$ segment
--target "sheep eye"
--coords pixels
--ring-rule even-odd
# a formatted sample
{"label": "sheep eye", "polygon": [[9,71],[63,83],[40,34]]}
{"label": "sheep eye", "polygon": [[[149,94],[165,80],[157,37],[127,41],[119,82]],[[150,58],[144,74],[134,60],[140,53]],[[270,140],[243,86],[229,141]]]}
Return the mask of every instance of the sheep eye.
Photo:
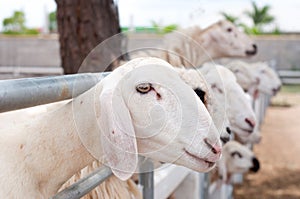
{"label": "sheep eye", "polygon": [[231,156],[234,157],[236,155],[240,158],[244,157],[241,155],[242,154],[237,151],[235,151],[231,153]]}
{"label": "sheep eye", "polygon": [[265,73],[265,70],[261,70],[261,73]]}
{"label": "sheep eye", "polygon": [[227,32],[231,32],[232,30],[232,28],[227,28]]}
{"label": "sheep eye", "polygon": [[144,94],[149,92],[152,88],[152,85],[149,83],[142,83],[136,86],[136,90],[140,93]]}
{"label": "sheep eye", "polygon": [[199,88],[195,88],[197,89],[194,89],[194,91],[203,103],[204,104],[206,105],[205,94],[205,92]]}
{"label": "sheep eye", "polygon": [[212,89],[216,89],[218,92],[222,94],[223,92],[221,88],[220,90],[219,86],[218,88],[216,84],[212,84],[211,87]]}

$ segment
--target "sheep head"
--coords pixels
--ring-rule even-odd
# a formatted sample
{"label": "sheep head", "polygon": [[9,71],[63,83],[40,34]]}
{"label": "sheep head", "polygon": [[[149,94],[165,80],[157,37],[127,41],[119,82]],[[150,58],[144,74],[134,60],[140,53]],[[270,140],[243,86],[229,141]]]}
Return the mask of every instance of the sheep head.
{"label": "sheep head", "polygon": [[211,85],[214,96],[217,100],[223,102],[227,115],[229,119],[230,125],[231,130],[239,136],[247,137],[254,131],[256,120],[256,118],[250,102],[249,100],[240,86],[236,81],[234,74],[228,69],[223,66],[219,65],[212,66],[210,65],[205,65],[200,70],[204,75],[207,82]]}
{"label": "sheep head", "polygon": [[[119,67],[97,85],[92,95],[95,109],[93,111],[98,124],[98,131],[94,131],[95,135],[89,135],[85,132],[78,131],[83,144],[95,158],[112,168],[113,173],[122,180],[129,178],[136,170],[138,154],[151,158],[157,161],[168,162],[182,165],[197,171],[204,172],[210,170],[220,158],[221,146],[218,132],[213,123],[212,120],[203,104],[191,88],[182,81],[171,65],[157,58],[137,58]],[[103,153],[105,156],[103,160]]]}
{"label": "sheep head", "polygon": [[245,173],[249,171],[257,172],[260,168],[260,164],[258,160],[250,149],[243,145],[235,141],[230,141],[224,145],[223,150],[223,155],[220,162],[225,164],[225,168],[222,172],[226,171],[228,173],[222,173],[223,177],[225,175],[237,173]]}
{"label": "sheep head", "polygon": [[257,92],[258,87],[260,79],[259,81],[259,79],[254,72],[248,65],[248,64],[239,60],[235,60],[231,62],[227,64],[226,63],[226,67],[233,72],[236,77],[237,81],[243,89],[243,90],[249,94],[254,97]]}
{"label": "sheep head", "polygon": [[272,96],[272,95],[276,95],[277,93],[280,89],[282,85],[281,81],[275,71],[265,62],[258,62],[254,63],[251,63],[249,67],[255,72],[256,76],[259,80],[258,90],[263,93],[265,93]]}
{"label": "sheep head", "polygon": [[[190,86],[191,86],[201,100],[204,104],[212,117],[214,123],[220,133],[220,138],[223,144],[230,140],[230,136],[231,132],[230,127],[229,120],[226,114],[225,107],[224,105],[225,101],[220,99],[215,96],[214,90],[215,88],[207,82],[205,77],[203,75],[199,70],[180,68],[175,68],[175,69],[183,80]],[[220,96],[225,94],[219,89],[217,91]],[[226,97],[223,96],[223,100]]]}
{"label": "sheep head", "polygon": [[252,56],[256,54],[257,50],[257,47],[253,40],[249,38],[246,34],[238,30],[238,29],[235,25],[228,21],[224,20],[223,20],[209,27],[205,30],[204,31],[212,30],[209,35],[212,41],[212,45],[214,43],[218,45],[218,49],[217,49],[223,56],[240,57]]}

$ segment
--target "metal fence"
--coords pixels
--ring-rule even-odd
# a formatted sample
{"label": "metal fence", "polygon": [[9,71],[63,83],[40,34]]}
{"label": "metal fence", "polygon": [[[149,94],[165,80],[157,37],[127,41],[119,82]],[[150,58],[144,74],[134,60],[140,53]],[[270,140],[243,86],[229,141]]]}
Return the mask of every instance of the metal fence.
{"label": "metal fence", "polygon": [[[88,90],[102,80],[102,79],[110,73],[86,73],[82,74],[59,76],[33,78],[29,78],[10,80],[0,80],[0,112],[10,111],[65,100],[73,98]],[[199,198],[204,199],[208,197],[209,180],[207,174],[198,173],[186,168],[173,165],[169,165],[163,169],[160,169],[154,172],[140,173],[139,182],[143,191],[143,199],[166,198],[172,193],[178,197],[176,198],[181,198],[180,194],[184,193],[184,198]],[[111,169],[104,166],[52,197],[54,199],[76,199],[82,197],[105,180],[112,175]],[[270,97],[261,95],[254,108],[261,124],[266,110],[269,103]],[[145,164],[142,164],[140,170],[149,170],[149,167],[154,167],[148,159]]]}

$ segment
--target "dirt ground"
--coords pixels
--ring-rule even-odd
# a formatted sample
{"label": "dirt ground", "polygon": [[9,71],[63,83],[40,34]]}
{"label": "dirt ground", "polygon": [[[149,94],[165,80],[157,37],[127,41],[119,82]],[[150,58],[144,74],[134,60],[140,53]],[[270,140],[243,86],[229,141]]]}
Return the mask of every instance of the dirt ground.
{"label": "dirt ground", "polygon": [[245,175],[243,185],[235,185],[234,198],[237,199],[300,199],[300,93],[288,93],[282,92],[272,99],[273,104],[291,104],[291,107],[284,107],[272,106],[268,108],[264,121],[262,125],[261,132],[263,137],[261,143],[254,146],[254,151],[261,163],[261,168],[259,172],[255,174],[249,174]]}

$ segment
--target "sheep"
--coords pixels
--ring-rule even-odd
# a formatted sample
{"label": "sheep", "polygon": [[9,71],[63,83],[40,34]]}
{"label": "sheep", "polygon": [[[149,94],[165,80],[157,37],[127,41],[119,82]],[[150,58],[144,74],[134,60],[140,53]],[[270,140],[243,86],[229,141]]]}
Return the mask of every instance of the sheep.
{"label": "sheep", "polygon": [[218,198],[222,199],[229,198],[228,196],[232,191],[232,186],[230,185],[231,181],[231,176],[234,174],[241,174],[245,173],[249,171],[256,172],[260,169],[260,165],[259,161],[250,149],[243,145],[235,141],[228,141],[223,147],[222,156],[218,163],[218,169],[217,171],[218,179],[211,184],[209,188],[209,198],[212,199]]}
{"label": "sheep", "polygon": [[246,92],[248,92],[255,100],[258,96],[258,92],[267,93],[265,94],[272,95],[276,95],[276,94],[280,89],[282,84],[278,76],[274,70],[270,67],[268,65],[266,62],[261,62],[249,63],[241,61],[233,61],[226,64],[226,67],[230,69],[236,76],[238,82],[243,88]]}
{"label": "sheep", "polygon": [[228,69],[221,65],[217,65],[205,64],[202,68],[198,69],[203,75],[208,83],[211,87],[214,94],[214,96],[217,100],[222,102],[230,122],[230,128],[238,137],[243,138],[247,138],[254,131],[256,124],[256,119],[255,114],[252,108],[250,103],[241,87],[236,81],[234,74]]}
{"label": "sheep", "polygon": [[223,20],[215,23],[203,30],[196,26],[167,34],[164,38],[163,42],[164,44],[160,47],[154,47],[155,50],[149,50],[150,47],[137,49],[129,53],[130,57],[138,57],[148,55],[161,58],[165,60],[174,66],[198,67],[205,62],[214,59],[224,57],[247,57],[255,55],[257,51],[256,43],[245,34],[239,31],[237,27],[229,21]]}
{"label": "sheep", "polygon": [[170,65],[160,59],[150,58],[139,58],[131,61],[115,70],[94,87],[57,109],[40,115],[34,119],[12,126],[0,130],[0,162],[0,198],[48,198],[56,193],[62,184],[69,179],[72,175],[96,160],[110,167],[115,176],[122,180],[128,180],[136,170],[137,162],[137,154],[159,161],[168,162],[184,166],[199,172],[206,172],[212,169],[220,157],[222,147],[219,139],[219,135],[205,107],[191,88],[184,83]]}
{"label": "sheep", "polygon": [[178,73],[179,74],[181,79],[187,83],[194,90],[201,100],[205,105],[212,117],[215,125],[219,131],[220,133],[220,138],[223,144],[230,140],[231,135],[230,125],[229,120],[226,114],[225,108],[223,105],[224,100],[216,99],[214,96],[213,90],[211,88],[209,84],[207,84],[205,77],[201,73],[199,70],[182,68],[175,68],[175,69]]}
{"label": "sheep", "polygon": [[256,99],[258,96],[258,85],[260,80],[259,79],[255,74],[253,70],[244,62],[239,60],[235,60],[226,64],[225,67],[232,71],[236,77],[237,81],[246,93],[247,93],[254,99]]}
{"label": "sheep", "polygon": [[237,173],[242,174],[248,172],[249,170],[252,171],[257,172],[259,169],[260,165],[258,160],[250,149],[241,144],[236,141],[230,141],[223,146],[223,151],[222,156],[218,163],[218,168],[221,175],[223,181],[228,182],[229,182],[231,174],[233,174]]}
{"label": "sheep", "polygon": [[273,96],[277,94],[277,93],[280,89],[282,84],[281,81],[276,73],[267,63],[268,62],[254,62],[256,63],[252,63],[250,67],[253,69],[259,79],[259,81],[258,90],[263,93]]}
{"label": "sheep", "polygon": [[[196,91],[198,90],[199,94],[206,95],[201,97],[203,101],[205,101],[207,107],[213,118],[215,124],[221,133],[221,138],[224,144],[230,137],[229,133],[233,130],[241,140],[245,140],[253,133],[256,126],[256,118],[250,102],[241,88],[237,83],[233,73],[231,72],[223,66],[219,65],[212,65],[207,63],[201,68],[196,70],[180,68],[176,69],[182,79]],[[251,138],[256,139],[255,135]]]}

